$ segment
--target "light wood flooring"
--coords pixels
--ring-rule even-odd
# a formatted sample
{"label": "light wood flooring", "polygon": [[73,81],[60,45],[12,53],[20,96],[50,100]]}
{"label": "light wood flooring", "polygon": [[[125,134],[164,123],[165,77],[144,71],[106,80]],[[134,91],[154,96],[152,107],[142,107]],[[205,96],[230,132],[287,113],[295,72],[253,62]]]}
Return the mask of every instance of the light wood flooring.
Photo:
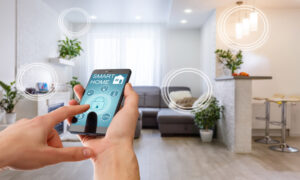
{"label": "light wood flooring", "polygon": [[[247,179],[251,180],[268,179],[277,180],[282,179],[287,180],[300,179],[300,153],[287,153],[275,152],[268,149],[268,145],[253,143],[253,152],[249,154],[235,154],[228,151],[225,146],[216,142],[209,144],[201,143],[200,138],[194,137],[167,137],[161,138],[158,130],[143,130],[141,138],[135,140],[135,150],[139,161],[141,180],[204,180],[208,179],[216,180],[220,179],[229,180],[240,180]],[[63,163],[56,165],[43,168],[38,170],[28,171],[5,171],[0,173],[0,180],[48,180],[52,179],[61,180],[91,180],[93,177],[93,168],[90,161],[84,161],[75,163]],[[290,137],[287,142],[293,146],[300,148],[300,137]],[[64,143],[67,146],[79,145],[79,143]]]}

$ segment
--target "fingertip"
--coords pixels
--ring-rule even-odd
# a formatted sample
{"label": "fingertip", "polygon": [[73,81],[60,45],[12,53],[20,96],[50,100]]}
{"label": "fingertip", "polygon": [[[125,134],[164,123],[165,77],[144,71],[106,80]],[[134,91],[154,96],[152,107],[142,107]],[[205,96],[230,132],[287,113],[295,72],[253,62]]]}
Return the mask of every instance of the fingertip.
{"label": "fingertip", "polygon": [[78,102],[77,101],[73,99],[74,100],[70,100],[69,103],[69,105],[78,105]]}
{"label": "fingertip", "polygon": [[74,90],[79,90],[83,89],[82,85],[78,84],[74,86]]}
{"label": "fingertip", "polygon": [[90,158],[94,156],[94,153],[92,149],[88,148],[84,148],[82,151],[84,159],[85,158]]}

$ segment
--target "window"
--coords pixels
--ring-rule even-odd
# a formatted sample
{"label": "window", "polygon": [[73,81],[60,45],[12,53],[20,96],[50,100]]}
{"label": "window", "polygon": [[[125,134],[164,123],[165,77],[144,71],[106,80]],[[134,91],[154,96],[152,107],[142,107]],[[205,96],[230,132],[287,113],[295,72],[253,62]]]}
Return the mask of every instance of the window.
{"label": "window", "polygon": [[105,28],[106,32],[102,32],[102,31],[92,34],[89,39],[90,48],[92,49],[89,61],[91,61],[91,69],[101,69],[124,68],[128,68],[132,70],[131,82],[135,85],[159,85],[160,65],[159,65],[161,57],[160,52],[161,43],[160,36],[160,28],[156,27],[148,27],[132,26],[126,27],[122,26],[115,27],[109,31],[110,28]]}

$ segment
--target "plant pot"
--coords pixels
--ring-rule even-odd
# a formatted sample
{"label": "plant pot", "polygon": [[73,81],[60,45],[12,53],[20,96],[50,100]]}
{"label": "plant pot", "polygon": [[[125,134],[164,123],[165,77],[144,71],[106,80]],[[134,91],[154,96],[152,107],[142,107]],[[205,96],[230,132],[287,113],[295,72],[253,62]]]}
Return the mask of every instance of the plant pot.
{"label": "plant pot", "polygon": [[6,123],[8,124],[12,124],[16,122],[16,113],[6,113],[5,117],[6,119]]}
{"label": "plant pot", "polygon": [[200,133],[200,135],[202,142],[211,142],[212,140],[213,134],[213,130],[202,130],[201,128]]}

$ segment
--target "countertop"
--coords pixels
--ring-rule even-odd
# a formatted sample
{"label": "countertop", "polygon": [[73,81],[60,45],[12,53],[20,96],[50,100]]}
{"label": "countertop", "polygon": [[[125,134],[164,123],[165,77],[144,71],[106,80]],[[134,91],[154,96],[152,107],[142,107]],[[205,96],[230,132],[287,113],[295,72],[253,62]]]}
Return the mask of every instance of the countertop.
{"label": "countertop", "polygon": [[265,80],[272,79],[272,76],[221,76],[223,77],[219,77],[215,78],[216,81],[231,80]]}

